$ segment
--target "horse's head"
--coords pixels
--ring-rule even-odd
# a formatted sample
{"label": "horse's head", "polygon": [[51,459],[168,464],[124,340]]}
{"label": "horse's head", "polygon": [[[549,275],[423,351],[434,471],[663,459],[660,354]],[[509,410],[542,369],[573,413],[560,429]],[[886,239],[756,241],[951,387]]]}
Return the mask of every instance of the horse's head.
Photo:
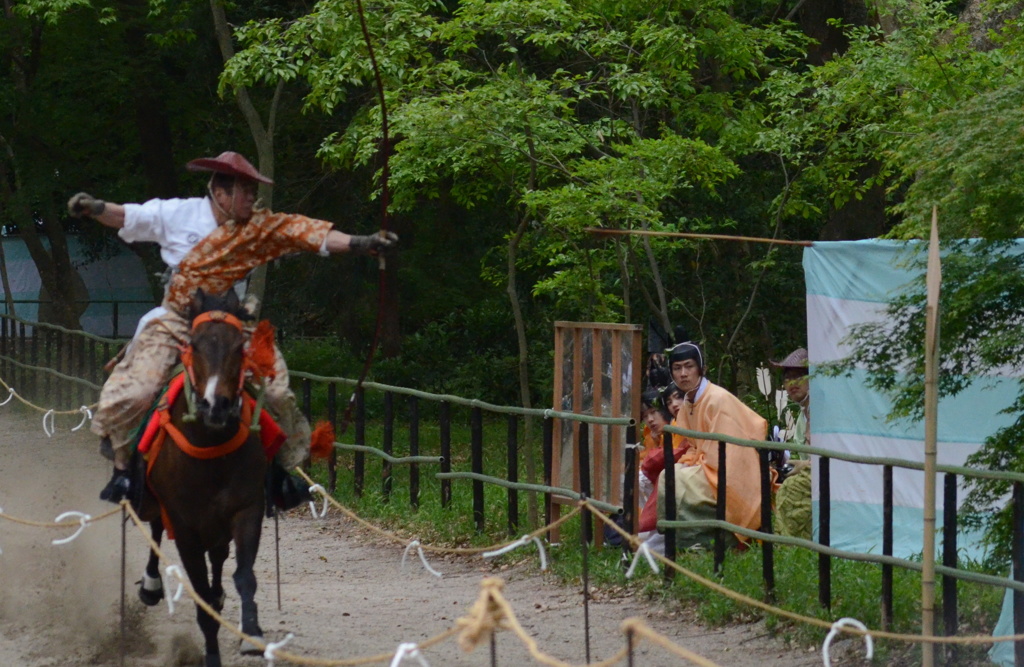
{"label": "horse's head", "polygon": [[195,392],[195,408],[200,419],[210,428],[224,428],[237,422],[241,407],[246,337],[242,329],[244,320],[249,320],[253,317],[240,303],[234,290],[228,290],[224,296],[209,295],[199,290],[193,299],[189,313],[192,320],[191,343],[182,356]]}

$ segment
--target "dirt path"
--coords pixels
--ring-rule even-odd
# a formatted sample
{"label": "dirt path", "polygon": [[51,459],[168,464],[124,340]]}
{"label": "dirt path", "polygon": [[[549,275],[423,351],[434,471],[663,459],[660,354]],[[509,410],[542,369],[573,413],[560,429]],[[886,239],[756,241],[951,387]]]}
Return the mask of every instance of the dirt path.
{"label": "dirt path", "polygon": [[[281,640],[288,632],[296,635],[285,649],[300,655],[326,659],[350,659],[394,652],[400,643],[423,641],[451,627],[476,601],[482,578],[498,575],[506,580],[505,593],[519,619],[543,651],[565,662],[585,663],[583,612],[579,591],[563,587],[540,572],[536,558],[499,570],[481,559],[431,558],[431,565],[444,574],[440,579],[428,574],[413,555],[401,569],[402,547],[382,542],[336,514],[316,521],[305,512],[281,520],[282,610],[277,610],[272,522],[267,521],[257,570],[261,624],[269,641]],[[121,535],[118,519],[112,518],[88,527],[78,539],[58,547],[49,542],[68,533],[0,522],[0,665],[51,666],[118,665]],[[97,455],[95,438],[85,431],[69,433],[77,419],[59,417],[54,438],[44,436],[40,416],[9,405],[0,409],[0,509],[15,517],[46,521],[69,509],[98,515],[113,507],[95,497],[108,475],[108,465]],[[820,654],[786,649],[757,625],[707,629],[630,597],[609,598],[600,593],[590,607],[592,661],[608,658],[624,645],[617,626],[625,618],[636,615],[676,642],[725,666],[820,665]],[[132,583],[140,577],[146,553],[143,537],[131,526],[128,533],[128,604],[131,635],[127,665],[152,667],[201,663],[200,640],[192,603],[184,599],[170,616],[166,605],[146,609],[138,602]],[[491,665],[490,647],[486,644],[467,654],[451,638],[423,653],[430,665]],[[496,642],[497,665],[536,665],[515,636],[502,632]],[[645,643],[636,652],[636,664],[652,667],[687,664],[659,648]],[[262,658],[242,657],[235,650],[235,639],[223,629],[220,635],[225,667],[266,665]],[[238,617],[237,595],[227,580],[228,598],[224,614],[230,620]]]}

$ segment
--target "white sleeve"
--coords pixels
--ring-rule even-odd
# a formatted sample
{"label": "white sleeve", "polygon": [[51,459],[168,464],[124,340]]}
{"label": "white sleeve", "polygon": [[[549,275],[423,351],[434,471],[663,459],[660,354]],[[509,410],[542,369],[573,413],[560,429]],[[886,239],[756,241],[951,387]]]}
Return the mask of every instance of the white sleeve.
{"label": "white sleeve", "polygon": [[327,248],[327,236],[325,235],[324,239],[318,251],[319,256],[326,257],[331,256]]}
{"label": "white sleeve", "polygon": [[125,221],[123,226],[118,232],[119,237],[128,243],[141,242],[155,242],[160,243],[164,237],[164,227],[167,217],[166,204],[173,204],[176,200],[167,200],[153,199],[141,204],[124,203],[125,215]]}

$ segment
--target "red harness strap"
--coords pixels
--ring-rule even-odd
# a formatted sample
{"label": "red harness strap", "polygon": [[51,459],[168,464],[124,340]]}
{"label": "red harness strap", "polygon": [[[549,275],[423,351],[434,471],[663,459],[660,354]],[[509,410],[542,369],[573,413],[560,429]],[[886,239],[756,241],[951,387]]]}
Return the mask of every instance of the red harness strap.
{"label": "red harness strap", "polygon": [[159,504],[164,527],[169,539],[174,539],[174,529],[162,501],[149,483],[149,477],[168,434],[181,451],[194,458],[208,460],[225,456],[239,449],[246,441],[250,434],[250,425],[252,417],[252,400],[245,397],[243,401],[238,432],[230,439],[219,445],[211,447],[197,447],[191,444],[178,428],[171,423],[169,406],[163,405],[157,412],[159,429],[148,450],[147,463],[147,484]]}

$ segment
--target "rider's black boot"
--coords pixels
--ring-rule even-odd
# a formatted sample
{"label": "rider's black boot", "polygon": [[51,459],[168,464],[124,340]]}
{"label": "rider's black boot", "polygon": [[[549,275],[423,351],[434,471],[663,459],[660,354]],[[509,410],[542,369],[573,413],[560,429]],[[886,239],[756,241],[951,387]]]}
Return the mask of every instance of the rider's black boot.
{"label": "rider's black boot", "polygon": [[271,500],[276,507],[283,510],[288,510],[312,499],[309,488],[305,481],[285,470],[275,458],[271,463],[268,472],[268,483]]}
{"label": "rider's black boot", "polygon": [[131,486],[130,475],[128,470],[120,470],[115,468],[111,479],[100,493],[100,499],[112,502],[117,503],[126,498]]}

